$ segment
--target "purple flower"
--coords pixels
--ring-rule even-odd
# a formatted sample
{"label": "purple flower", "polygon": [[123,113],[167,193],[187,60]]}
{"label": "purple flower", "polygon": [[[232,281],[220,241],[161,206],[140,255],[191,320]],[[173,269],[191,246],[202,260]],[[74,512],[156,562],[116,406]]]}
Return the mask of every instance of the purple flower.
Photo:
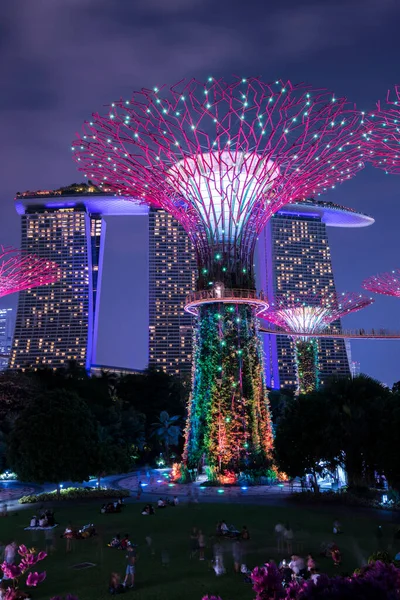
{"label": "purple flower", "polygon": [[38,584],[43,582],[46,577],[46,572],[39,573],[37,572],[32,572],[34,573],[29,573],[26,581],[26,585],[30,587],[36,587]]}
{"label": "purple flower", "polygon": [[271,595],[276,592],[280,592],[282,589],[282,576],[277,566],[272,563],[267,563],[262,567],[257,567],[251,572],[251,577],[253,584],[253,591],[257,592],[256,600],[263,600],[263,598],[268,598],[268,595]]}
{"label": "purple flower", "polygon": [[221,596],[216,596],[212,595],[212,596],[207,595],[203,597],[202,600],[223,600],[219,597]]}
{"label": "purple flower", "polygon": [[47,553],[43,551],[40,551],[37,556],[37,561],[39,561],[43,560],[47,557]]}
{"label": "purple flower", "polygon": [[25,556],[28,552],[28,550],[26,546],[24,545],[20,545],[18,549],[18,553],[22,556]]}
{"label": "purple flower", "polygon": [[14,579],[19,577],[22,573],[22,571],[19,565],[8,564],[7,562],[3,562],[1,566],[1,568],[5,576],[10,579]]}

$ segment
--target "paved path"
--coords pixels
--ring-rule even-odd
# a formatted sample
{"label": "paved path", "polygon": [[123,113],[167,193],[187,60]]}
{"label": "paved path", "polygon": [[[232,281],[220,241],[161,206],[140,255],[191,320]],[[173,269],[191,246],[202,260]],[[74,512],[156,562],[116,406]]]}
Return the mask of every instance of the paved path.
{"label": "paved path", "polygon": [[180,500],[206,502],[230,502],[241,503],[245,502],[258,503],[266,503],[270,501],[276,503],[285,499],[291,492],[291,487],[287,484],[252,486],[213,487],[205,486],[200,482],[189,484],[172,483],[169,479],[167,471],[153,470],[147,473],[139,472],[131,473],[125,476],[110,478],[110,487],[129,489],[135,499],[139,487],[139,481],[142,481],[142,499],[151,499],[168,496],[177,496]]}

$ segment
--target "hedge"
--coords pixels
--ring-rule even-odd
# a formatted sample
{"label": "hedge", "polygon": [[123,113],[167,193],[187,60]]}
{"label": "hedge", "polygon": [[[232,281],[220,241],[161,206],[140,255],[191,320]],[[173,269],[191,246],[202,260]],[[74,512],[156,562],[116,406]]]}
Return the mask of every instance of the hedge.
{"label": "hedge", "polygon": [[[125,489],[95,488],[78,488],[70,487],[72,488],[60,489],[60,500],[89,499],[115,498],[120,497],[125,498],[130,496],[130,491]],[[56,501],[58,500],[57,495],[57,491],[48,492],[23,496],[19,499],[19,504],[26,504],[39,502]]]}

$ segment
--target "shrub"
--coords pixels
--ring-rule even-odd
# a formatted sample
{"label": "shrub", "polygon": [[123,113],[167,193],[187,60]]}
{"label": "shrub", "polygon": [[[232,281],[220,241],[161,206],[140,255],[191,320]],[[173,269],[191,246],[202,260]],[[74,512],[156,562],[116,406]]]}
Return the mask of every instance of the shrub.
{"label": "shrub", "polygon": [[[74,488],[73,487],[60,490],[60,500],[90,499],[103,498],[110,498],[121,497],[125,498],[130,496],[130,491],[123,489],[93,488]],[[27,504],[31,503],[53,501],[57,500],[57,491],[35,494],[24,496],[19,499],[19,504]]]}

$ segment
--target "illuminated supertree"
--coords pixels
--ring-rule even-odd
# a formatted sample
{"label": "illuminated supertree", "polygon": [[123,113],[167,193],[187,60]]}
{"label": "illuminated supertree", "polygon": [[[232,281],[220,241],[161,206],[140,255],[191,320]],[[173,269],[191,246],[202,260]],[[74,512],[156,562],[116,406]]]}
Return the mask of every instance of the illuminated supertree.
{"label": "illuminated supertree", "polygon": [[372,163],[376,167],[383,169],[388,173],[400,174],[400,86],[395,86],[394,91],[388,91],[385,101],[379,101],[375,110],[370,112],[364,119],[370,128],[369,132],[363,136],[365,149],[365,159]]}
{"label": "illuminated supertree", "polygon": [[397,297],[400,297],[400,269],[394,269],[396,270],[379,274],[368,278],[363,281],[362,287],[367,290],[379,294]]}
{"label": "illuminated supertree", "polygon": [[264,313],[263,318],[281,328],[290,335],[294,333],[299,334],[309,334],[301,336],[297,335],[293,336],[297,374],[297,392],[303,394],[319,388],[318,362],[318,346],[317,337],[334,321],[368,306],[374,301],[370,298],[352,293],[346,293],[336,298],[334,294],[324,297],[311,296],[294,300],[290,298],[278,297],[275,303],[269,306],[268,310]]}
{"label": "illuminated supertree", "polygon": [[58,266],[54,263],[38,257],[34,255],[24,254],[13,248],[0,246],[0,297],[24,290],[44,285],[58,281],[60,277]]}
{"label": "illuminated supertree", "polygon": [[253,256],[257,236],[271,216],[289,201],[317,195],[348,179],[363,167],[361,141],[364,126],[352,107],[326,90],[279,81],[269,84],[257,79],[239,79],[230,84],[210,77],[207,82],[185,81],[172,87],[135,92],[130,100],[113,102],[106,117],[95,113],[72,148],[80,168],[91,181],[114,188],[120,194],[167,210],[183,225],[195,247],[199,272],[196,292],[188,302],[187,310],[196,315],[197,321],[194,338],[192,390],[188,413],[184,458],[188,467],[196,467],[204,457],[209,465],[221,469],[240,469],[269,462],[272,446],[272,434],[256,315],[267,308],[267,301],[255,291]]}

